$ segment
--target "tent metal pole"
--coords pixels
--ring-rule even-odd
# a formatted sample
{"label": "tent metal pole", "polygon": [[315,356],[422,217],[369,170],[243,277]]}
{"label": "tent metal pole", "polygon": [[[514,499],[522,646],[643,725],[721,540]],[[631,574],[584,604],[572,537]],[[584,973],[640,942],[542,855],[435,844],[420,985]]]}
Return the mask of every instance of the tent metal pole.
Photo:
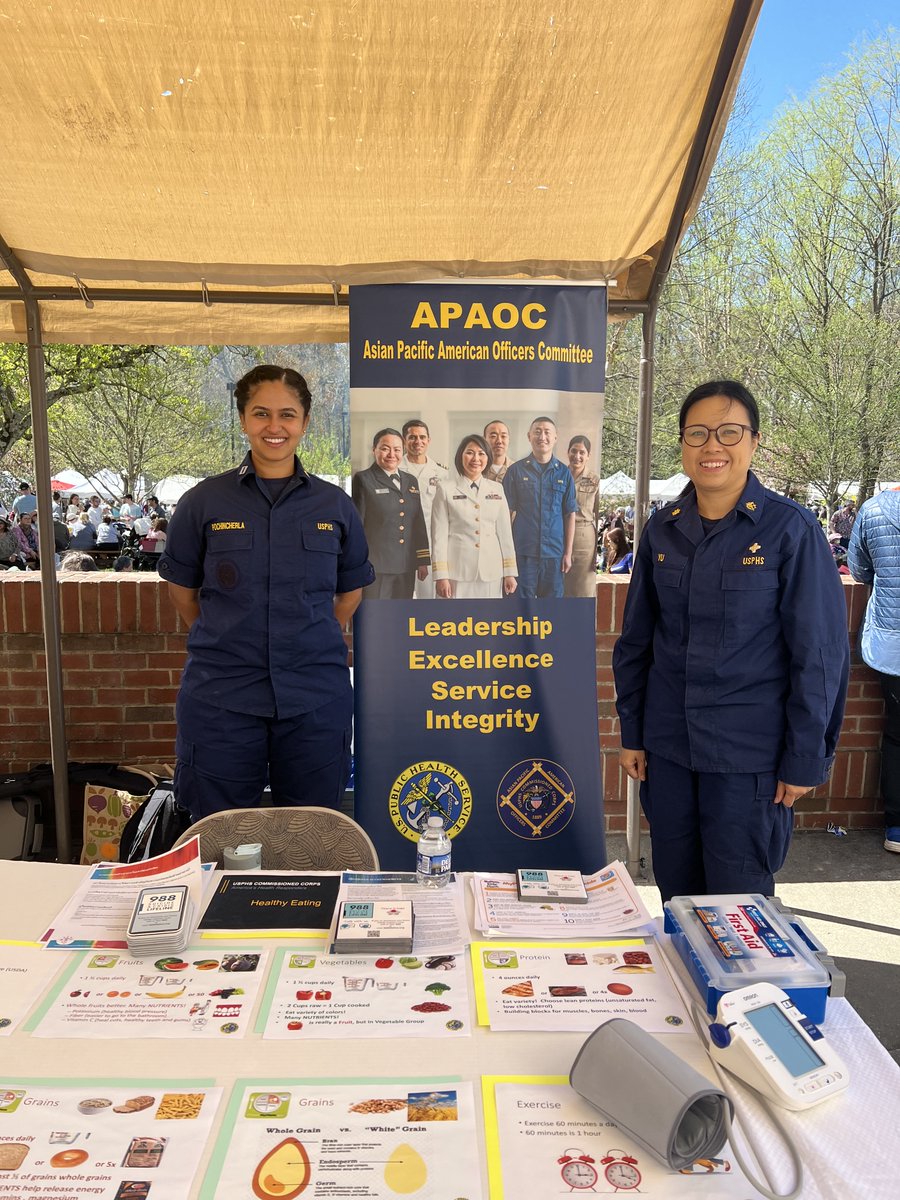
{"label": "tent metal pole", "polygon": [[51,479],[47,408],[47,395],[40,310],[35,298],[26,294],[24,301],[26,311],[28,368],[32,415],[33,452],[36,480],[41,573],[41,597],[48,697],[48,709],[56,830],[57,861],[70,862],[72,855],[72,846],[68,788],[68,758],[65,725],[61,652],[61,629],[58,586],[53,546],[55,542],[51,506]]}
{"label": "tent metal pole", "polygon": [[[644,526],[649,516],[649,489],[651,456],[656,308],[655,302],[642,317],[642,345],[639,382],[639,408],[637,430],[635,488],[634,546],[637,547]],[[626,866],[632,878],[637,878],[641,867],[639,785],[629,778],[627,785],[626,816]]]}

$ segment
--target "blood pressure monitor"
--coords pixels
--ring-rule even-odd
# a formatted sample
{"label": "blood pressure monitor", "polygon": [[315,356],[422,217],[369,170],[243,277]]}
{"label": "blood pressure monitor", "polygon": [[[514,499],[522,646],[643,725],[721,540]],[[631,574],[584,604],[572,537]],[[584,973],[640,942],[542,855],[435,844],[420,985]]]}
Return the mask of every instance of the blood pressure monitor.
{"label": "blood pressure monitor", "polygon": [[760,982],[750,987],[725,993],[719,1001],[716,1022],[709,1026],[710,1042],[708,1049],[714,1060],[780,1106],[793,1110],[802,1110],[817,1104],[843,1090],[849,1084],[849,1073],[818,1027],[799,1011],[784,991],[769,982]]}

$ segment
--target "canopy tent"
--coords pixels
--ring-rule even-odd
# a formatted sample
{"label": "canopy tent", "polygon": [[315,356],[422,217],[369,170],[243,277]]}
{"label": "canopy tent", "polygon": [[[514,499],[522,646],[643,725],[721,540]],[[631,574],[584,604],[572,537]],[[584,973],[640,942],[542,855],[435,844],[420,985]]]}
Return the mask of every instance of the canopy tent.
{"label": "canopy tent", "polygon": [[[314,6],[276,0],[191,7],[174,0],[66,0],[8,0],[3,11],[4,170],[0,173],[0,340],[28,342],[37,489],[45,491],[50,481],[43,343],[264,344],[346,340],[348,285],[454,277],[597,279],[609,280],[612,315],[644,315],[636,476],[636,536],[647,509],[655,308],[676,247],[704,189],[725,125],[762,0],[553,0],[469,0],[464,4],[395,0],[389,5],[321,0]],[[41,567],[58,849],[64,859],[70,848],[58,598],[52,561]],[[636,794],[629,799],[629,865],[638,861]],[[41,538],[52,538],[48,512],[39,514]]]}
{"label": "canopy tent", "polygon": [[[199,12],[174,0],[109,0],[100,8],[87,0],[9,0],[3,22],[4,170],[0,176],[0,233],[41,300],[45,342],[259,344],[346,340],[346,285],[439,277],[508,276],[613,279],[612,304],[647,301],[676,237],[703,193],[761,1],[681,0],[676,5],[643,0],[470,0],[462,5],[396,0],[389,6],[323,0],[314,6],[271,0],[247,6],[228,0]],[[25,340],[26,322],[13,277],[0,273],[0,340]]]}
{"label": "canopy tent", "polygon": [[165,505],[176,504],[184,494],[198,482],[198,478],[180,474],[167,477],[161,480],[155,485],[153,492],[161,503]]}
{"label": "canopy tent", "polygon": [[635,480],[622,471],[617,471],[612,475],[600,481],[599,494],[604,496],[633,497],[635,493]]}
{"label": "canopy tent", "polygon": [[680,495],[689,481],[688,476],[681,472],[679,472],[666,479],[660,480],[650,479],[649,484],[649,499],[665,503]]}

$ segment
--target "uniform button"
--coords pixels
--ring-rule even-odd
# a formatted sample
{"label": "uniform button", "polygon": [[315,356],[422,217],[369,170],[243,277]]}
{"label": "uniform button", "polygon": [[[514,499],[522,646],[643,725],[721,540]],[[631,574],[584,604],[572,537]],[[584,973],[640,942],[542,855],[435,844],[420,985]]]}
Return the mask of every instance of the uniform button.
{"label": "uniform button", "polygon": [[475,506],[476,510],[480,508],[480,504],[477,502],[476,501]]}
{"label": "uniform button", "polygon": [[401,505],[405,503],[405,501],[403,497],[399,497],[399,502]]}
{"label": "uniform button", "polygon": [[475,549],[480,548],[480,545],[477,541],[475,544]]}
{"label": "uniform button", "polygon": [[405,539],[401,538],[399,540],[399,544],[404,544]]}
{"label": "uniform button", "polygon": [[401,532],[404,531],[405,528],[402,524],[401,526],[400,524],[399,529]]}

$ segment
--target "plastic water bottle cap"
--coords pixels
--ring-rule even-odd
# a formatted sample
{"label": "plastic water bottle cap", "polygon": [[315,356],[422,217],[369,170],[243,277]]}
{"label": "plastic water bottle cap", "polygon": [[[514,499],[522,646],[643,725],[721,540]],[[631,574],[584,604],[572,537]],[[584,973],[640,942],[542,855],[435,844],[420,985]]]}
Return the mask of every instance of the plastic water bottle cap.
{"label": "plastic water bottle cap", "polygon": [[432,815],[428,817],[427,824],[429,828],[439,828],[443,829],[444,825],[443,818],[438,815]]}

